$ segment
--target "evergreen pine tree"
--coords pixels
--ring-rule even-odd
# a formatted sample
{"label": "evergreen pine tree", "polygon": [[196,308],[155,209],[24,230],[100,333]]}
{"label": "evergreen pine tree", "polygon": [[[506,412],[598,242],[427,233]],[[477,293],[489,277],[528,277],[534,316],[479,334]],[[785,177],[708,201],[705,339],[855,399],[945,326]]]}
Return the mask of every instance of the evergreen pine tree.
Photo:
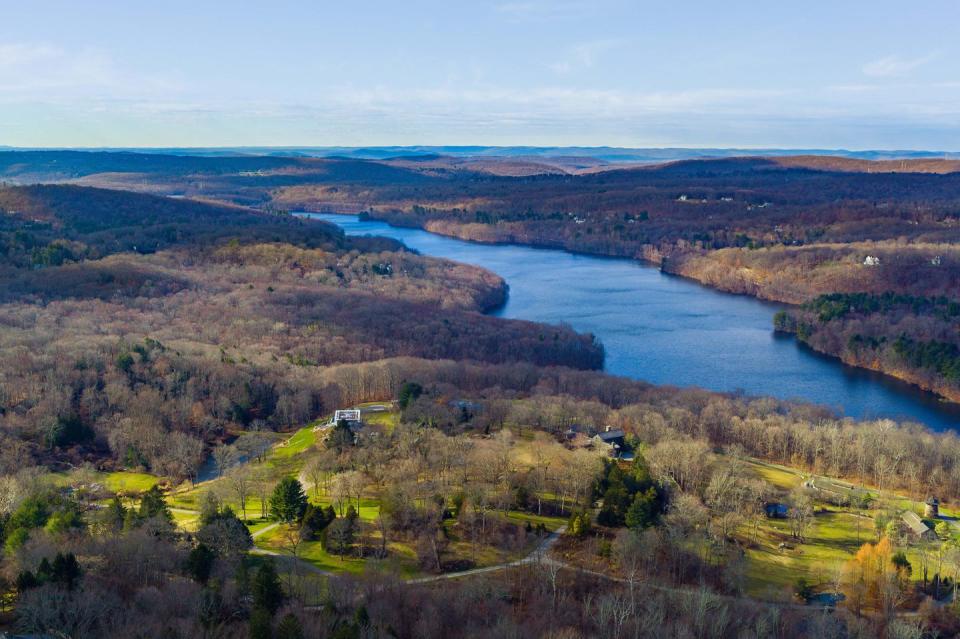
{"label": "evergreen pine tree", "polygon": [[272,618],[272,614],[268,611],[262,608],[257,607],[251,612],[250,621],[250,631],[249,635],[250,639],[273,639]]}
{"label": "evergreen pine tree", "polygon": [[274,634],[274,639],[304,639],[304,634],[300,620],[293,613],[287,613],[281,620],[278,625]]}
{"label": "evergreen pine tree", "polygon": [[267,560],[259,568],[254,579],[252,590],[255,607],[264,609],[272,616],[277,611],[284,600],[284,596],[279,578],[272,560]]}
{"label": "evergreen pine tree", "polygon": [[287,476],[283,478],[276,486],[270,498],[270,511],[273,519],[289,524],[299,521],[303,515],[308,503],[307,498],[299,481],[295,478]]}

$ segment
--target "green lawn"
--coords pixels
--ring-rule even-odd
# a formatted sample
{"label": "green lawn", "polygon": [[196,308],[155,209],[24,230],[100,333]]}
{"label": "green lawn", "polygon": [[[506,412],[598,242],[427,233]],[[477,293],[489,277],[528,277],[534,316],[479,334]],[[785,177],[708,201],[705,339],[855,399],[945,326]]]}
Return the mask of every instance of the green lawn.
{"label": "green lawn", "polygon": [[504,517],[502,513],[497,512],[497,516],[508,521],[520,525],[524,525],[528,520],[534,527],[542,523],[548,531],[552,532],[556,530],[567,523],[567,519],[565,518],[533,514],[520,511],[512,510]]}
{"label": "green lawn", "polygon": [[363,422],[367,425],[381,427],[386,433],[391,433],[398,424],[400,415],[399,411],[383,411],[385,412],[367,413],[363,415]]}
{"label": "green lawn", "polygon": [[96,471],[73,470],[69,472],[50,473],[58,486],[69,486],[82,482],[99,483],[112,492],[143,492],[160,482],[161,478],[147,473],[131,471],[104,472]]}
{"label": "green lawn", "polygon": [[174,509],[171,513],[177,527],[188,532],[195,532],[198,526],[199,514],[200,513],[186,512],[180,510]]}
{"label": "green lawn", "polygon": [[110,491],[115,492],[127,491],[128,492],[142,492],[148,490],[161,481],[157,476],[146,473],[129,471],[118,471],[105,474],[103,480],[104,484]]}
{"label": "green lawn", "polygon": [[749,468],[760,478],[781,490],[787,491],[791,491],[800,485],[803,480],[802,474],[798,471],[781,467],[775,465],[751,460],[748,463]]}
{"label": "green lawn", "polygon": [[320,569],[335,572],[344,572],[352,574],[358,574],[362,573],[366,564],[365,560],[352,557],[346,557],[342,558],[331,554],[324,550],[321,543],[316,541],[312,542],[304,542],[300,551],[300,557]]}
{"label": "green lawn", "polygon": [[[783,520],[767,520],[761,527],[758,546],[746,550],[748,591],[752,596],[767,597],[791,591],[797,580],[802,577],[811,585],[827,588],[835,580],[838,569],[853,556],[863,543],[876,540],[874,517],[883,510],[877,508],[866,511],[863,517],[847,509],[830,506],[827,511],[818,513],[804,543],[800,544],[790,537],[789,524]],[[791,490],[800,484],[805,474],[782,466],[755,461],[750,461],[750,468],[761,478],[782,490]],[[891,491],[878,491],[867,487],[878,506],[895,510],[920,510],[919,502]],[[902,547],[913,567],[912,579],[922,579],[919,555],[914,547]],[[818,483],[835,486],[839,489],[857,490],[856,486],[849,483],[818,476]],[[793,547],[782,551],[777,548],[781,541]],[[949,517],[952,513],[951,509],[941,507],[941,513]],[[745,539],[751,538],[745,527],[740,536]]]}
{"label": "green lawn", "polygon": [[275,523],[271,519],[253,518],[251,517],[248,521],[247,525],[248,529],[251,534],[255,534],[261,530]]}
{"label": "green lawn", "polygon": [[[366,560],[349,557],[341,558],[326,552],[319,541],[310,541],[302,542],[298,548],[298,557],[323,570],[358,574],[363,571]],[[284,539],[285,531],[282,526],[266,533],[255,539],[256,546],[262,548],[290,556],[289,550],[284,547]]]}
{"label": "green lawn", "polygon": [[[802,577],[811,585],[828,587],[835,579],[837,570],[854,555],[863,543],[875,540],[873,520],[843,511],[832,510],[817,513],[814,523],[807,532],[804,543],[800,543],[791,537],[788,522],[781,520],[768,520],[762,525],[757,547],[746,550],[747,561],[748,593],[755,596],[767,597],[772,592],[784,592],[792,589],[797,580]],[[777,547],[782,541],[789,547],[781,551]],[[858,519],[860,523],[859,542],[857,532]]]}
{"label": "green lawn", "polygon": [[313,425],[309,425],[295,432],[292,436],[280,443],[274,446],[269,453],[268,458],[273,460],[289,458],[305,451],[314,446],[316,442],[316,433]]}
{"label": "green lawn", "polygon": [[[845,562],[851,559],[862,544],[876,541],[872,519],[865,517],[861,518],[859,542],[856,529],[856,515],[848,512],[818,514],[816,524],[808,533],[805,543],[801,544],[790,538],[786,522],[770,522],[761,533],[759,547],[747,549],[747,594],[762,598],[782,598],[793,591],[794,585],[801,576],[811,585],[826,590],[831,589],[839,570]],[[897,548],[904,551],[913,568],[911,577],[912,581],[921,581],[923,576],[920,557],[914,546]],[[792,547],[780,552],[777,547],[781,540]],[[932,576],[934,560],[930,558],[930,572]]]}
{"label": "green lawn", "polygon": [[[379,513],[380,503],[378,499],[367,497],[363,497],[360,501],[360,508],[358,513],[361,520],[369,522],[375,521]],[[313,496],[313,491],[308,491],[311,503],[325,507],[332,504],[328,496],[322,495],[318,498]],[[348,503],[356,508],[356,500],[353,499]],[[344,510],[345,512],[347,507],[345,503]]]}

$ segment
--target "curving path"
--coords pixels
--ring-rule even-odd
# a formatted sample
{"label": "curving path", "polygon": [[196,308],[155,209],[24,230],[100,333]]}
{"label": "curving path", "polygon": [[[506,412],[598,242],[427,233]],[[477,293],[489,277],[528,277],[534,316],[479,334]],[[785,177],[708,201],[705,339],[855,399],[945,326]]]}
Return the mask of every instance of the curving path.
{"label": "curving path", "polygon": [[546,563],[555,561],[546,557],[548,551],[555,544],[566,529],[566,524],[548,535],[533,551],[523,558],[513,561],[490,566],[408,580],[404,583],[411,584],[420,584],[464,577],[498,571],[533,563]]}

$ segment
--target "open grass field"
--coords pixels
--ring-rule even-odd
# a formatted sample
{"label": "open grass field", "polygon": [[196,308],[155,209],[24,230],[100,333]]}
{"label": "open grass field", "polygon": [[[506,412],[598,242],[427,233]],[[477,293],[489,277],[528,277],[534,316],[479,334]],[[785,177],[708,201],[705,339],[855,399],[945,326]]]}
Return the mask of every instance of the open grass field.
{"label": "open grass field", "polygon": [[57,485],[68,486],[80,483],[100,484],[113,493],[131,493],[142,492],[163,481],[160,477],[148,473],[123,470],[124,471],[105,472],[80,469],[67,472],[51,473]]}
{"label": "open grass field", "polygon": [[317,434],[314,429],[314,425],[309,425],[297,431],[290,437],[284,440],[272,448],[267,461],[277,461],[289,458],[300,454],[308,450],[316,444],[317,438]]}
{"label": "open grass field", "polygon": [[[325,550],[320,541],[304,541],[297,547],[297,557],[324,571],[357,574],[362,573],[367,567],[369,560],[346,556],[342,558]],[[410,546],[398,543],[388,543],[389,558],[383,563],[403,577],[413,577],[421,574],[417,566],[416,553]],[[292,552],[291,545],[285,540],[289,530],[281,525],[257,537],[254,542],[258,548],[290,556]],[[372,543],[379,543],[379,539],[372,539]]]}
{"label": "open grass field", "polygon": [[142,492],[148,490],[161,481],[159,478],[153,475],[147,473],[127,471],[117,471],[115,472],[105,473],[103,480],[105,486],[112,492]]}
{"label": "open grass field", "polygon": [[[785,593],[790,593],[798,579],[803,578],[813,586],[827,587],[836,580],[837,572],[845,562],[852,558],[862,544],[875,539],[872,519],[841,511],[830,510],[817,513],[803,543],[791,538],[788,521],[780,520],[767,520],[760,528],[756,547],[746,549],[748,594],[768,598],[780,598]],[[778,547],[780,543],[787,544],[783,550]],[[857,531],[859,521],[859,536]]]}
{"label": "open grass field", "polygon": [[777,465],[753,460],[747,462],[749,467],[757,476],[778,489],[785,491],[791,491],[800,486],[803,481],[803,474],[795,470]]}
{"label": "open grass field", "polygon": [[[365,424],[382,429],[385,433],[392,433],[395,428],[399,423],[400,414],[398,410],[391,409],[382,411],[363,411],[362,418]],[[367,408],[385,406],[380,401],[360,405],[361,410]]]}
{"label": "open grass field", "polygon": [[524,525],[529,521],[534,528],[539,524],[543,524],[548,532],[553,532],[562,526],[567,523],[567,519],[560,517],[547,516],[513,510],[510,510],[505,517],[500,512],[495,515],[506,521],[520,525]]}
{"label": "open grass field", "polygon": [[[788,521],[782,520],[768,520],[761,526],[756,545],[746,549],[747,569],[746,573],[748,594],[765,599],[786,599],[790,597],[798,580],[802,578],[817,590],[834,591],[839,572],[845,562],[849,561],[864,543],[877,541],[874,517],[881,512],[876,510],[864,511],[864,515],[838,508],[820,509],[802,544],[791,537]],[[911,577],[915,582],[923,579],[921,555],[915,543],[909,542],[899,547],[906,555],[913,569]],[[744,530],[741,538],[752,540],[752,536]],[[952,568],[943,567],[947,574],[952,574]],[[781,542],[787,545],[783,550],[778,547]]]}
{"label": "open grass field", "polygon": [[198,529],[199,513],[191,511],[187,511],[175,508],[171,510],[175,525],[179,528],[188,532],[194,532]]}
{"label": "open grass field", "polygon": [[[877,540],[874,517],[884,512],[895,513],[906,510],[922,512],[922,503],[898,493],[867,486],[861,489],[852,483],[816,475],[814,483],[836,494],[868,494],[874,508],[860,512],[853,509],[827,505],[821,501],[817,502],[817,513],[803,543],[791,538],[788,521],[767,519],[761,527],[756,546],[747,543],[747,591],[753,596],[776,599],[790,598],[798,579],[803,578],[811,585],[824,591],[834,589],[839,571],[844,563],[852,558],[863,543]],[[795,490],[810,475],[790,468],[758,461],[750,461],[750,468],[756,475],[783,492]],[[921,557],[914,542],[909,541],[901,547],[913,567],[912,579],[922,580]],[[941,516],[953,518],[956,510],[947,505],[941,505]],[[741,538],[752,542],[752,535],[743,529]],[[786,548],[780,550],[779,543],[786,543]]]}

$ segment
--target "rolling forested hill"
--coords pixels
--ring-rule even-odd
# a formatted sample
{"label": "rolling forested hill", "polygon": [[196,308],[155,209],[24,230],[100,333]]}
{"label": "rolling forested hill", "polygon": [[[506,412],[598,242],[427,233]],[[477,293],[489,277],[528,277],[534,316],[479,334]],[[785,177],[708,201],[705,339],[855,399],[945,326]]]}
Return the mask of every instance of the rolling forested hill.
{"label": "rolling forested hill", "polygon": [[[14,180],[63,180],[278,211],[297,210],[357,212],[398,224],[477,241],[519,243],[646,260],[671,273],[689,277],[719,289],[799,305],[823,295],[868,293],[960,298],[960,173],[957,160],[930,158],[900,160],[813,156],[704,159],[630,167],[592,165],[588,171],[538,157],[447,157],[433,153],[381,159],[239,156],[215,157],[150,154],[42,151],[0,153],[0,174]],[[820,340],[815,347],[827,353],[875,368],[955,397],[936,370],[918,370],[916,358],[894,364],[889,357],[853,357],[834,346],[837,340]],[[178,233],[176,224],[154,226],[150,238],[126,233],[127,241],[103,231],[94,246],[111,244],[139,251],[157,250]],[[901,335],[894,317],[874,320],[890,343]],[[929,342],[934,336],[918,329],[905,333],[913,341]],[[37,258],[58,260],[61,252],[75,249],[62,245]],[[957,347],[958,331],[950,330],[946,343]],[[216,235],[215,221],[209,229],[191,231]],[[26,249],[11,247],[10,254],[26,255]]]}
{"label": "rolling forested hill", "polygon": [[[590,338],[567,329],[488,317],[479,313],[503,303],[507,291],[502,279],[481,269],[413,254],[392,240],[346,237],[332,225],[285,215],[266,214],[236,207],[83,187],[54,185],[0,188],[0,436],[6,443],[0,464],[7,473],[40,458],[77,456],[122,461],[133,447],[148,468],[183,477],[194,470],[204,443],[232,429],[250,427],[277,429],[305,422],[335,407],[337,398],[324,393],[324,367],[401,356],[596,368],[602,365],[602,349]],[[171,434],[179,446],[163,444]]]}

